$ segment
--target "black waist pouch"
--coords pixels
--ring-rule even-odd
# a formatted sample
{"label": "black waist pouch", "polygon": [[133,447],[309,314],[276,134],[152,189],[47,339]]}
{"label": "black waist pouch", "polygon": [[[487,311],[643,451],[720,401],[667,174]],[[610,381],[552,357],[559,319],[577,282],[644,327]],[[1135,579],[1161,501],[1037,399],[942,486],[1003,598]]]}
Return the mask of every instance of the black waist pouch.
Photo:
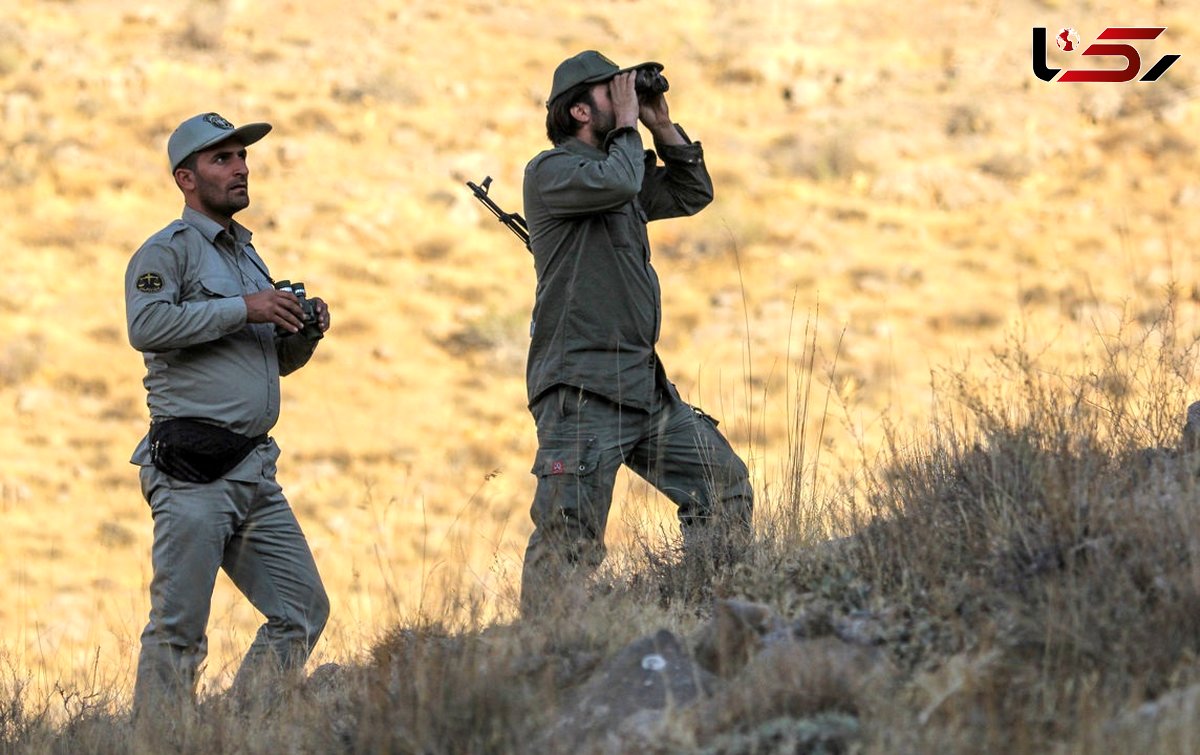
{"label": "black waist pouch", "polygon": [[165,474],[182,481],[197,483],[210,483],[222,477],[244,459],[253,448],[269,439],[266,434],[255,437],[248,437],[214,425],[190,418],[178,418],[151,423],[149,435],[151,455],[154,466]]}

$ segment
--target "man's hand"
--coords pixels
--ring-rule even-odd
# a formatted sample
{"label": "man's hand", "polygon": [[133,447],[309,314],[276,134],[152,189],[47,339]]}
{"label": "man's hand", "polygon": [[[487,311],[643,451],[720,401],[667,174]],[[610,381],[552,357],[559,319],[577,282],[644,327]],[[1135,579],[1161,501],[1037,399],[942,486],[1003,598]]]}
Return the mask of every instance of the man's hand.
{"label": "man's hand", "polygon": [[318,327],[322,333],[328,331],[331,321],[328,307],[324,301],[320,297],[310,299],[314,306]]}
{"label": "man's hand", "polygon": [[629,71],[616,76],[609,82],[609,95],[612,106],[615,123],[614,128],[631,127],[636,127],[639,111],[639,104],[635,87],[636,71]]}
{"label": "man's hand", "polygon": [[682,136],[675,127],[670,118],[669,111],[665,95],[659,94],[640,102],[639,113],[640,119],[650,131],[656,144],[681,145],[686,143]]}
{"label": "man's hand", "polygon": [[[302,326],[303,311],[296,296],[292,293],[271,288],[263,290],[243,297],[246,305],[248,323],[269,323],[277,325],[292,333],[298,332]],[[324,317],[328,323],[328,314]]]}

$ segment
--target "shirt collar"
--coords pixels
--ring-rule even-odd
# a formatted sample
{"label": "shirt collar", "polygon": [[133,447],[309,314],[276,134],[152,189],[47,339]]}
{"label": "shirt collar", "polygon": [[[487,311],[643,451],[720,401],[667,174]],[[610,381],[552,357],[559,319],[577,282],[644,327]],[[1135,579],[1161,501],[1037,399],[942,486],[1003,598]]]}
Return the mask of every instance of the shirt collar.
{"label": "shirt collar", "polygon": [[593,158],[602,158],[606,156],[605,152],[575,137],[571,137],[561,144],[561,147],[569,152]]}
{"label": "shirt collar", "polygon": [[618,138],[629,133],[633,134],[640,140],[640,135],[636,128],[631,126],[624,126],[616,128],[609,132],[601,146],[597,148],[575,137],[568,138],[561,146],[569,152],[595,159],[602,159],[607,156],[611,144]]}
{"label": "shirt collar", "polygon": [[[216,244],[217,238],[226,231],[220,224],[198,211],[185,205],[182,215],[182,220],[197,229],[211,243]],[[242,226],[235,220],[231,220],[229,232],[237,242],[244,245],[250,241],[252,234],[249,230]]]}

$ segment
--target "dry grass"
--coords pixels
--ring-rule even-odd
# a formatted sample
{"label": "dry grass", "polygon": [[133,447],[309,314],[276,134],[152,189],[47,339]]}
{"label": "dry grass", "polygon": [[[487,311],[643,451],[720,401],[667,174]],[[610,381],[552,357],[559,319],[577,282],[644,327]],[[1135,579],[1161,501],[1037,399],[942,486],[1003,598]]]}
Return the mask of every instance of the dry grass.
{"label": "dry grass", "polygon": [[[1048,374],[1035,356],[1018,346],[996,358],[991,384],[949,374],[928,435],[892,439],[891,448],[838,491],[765,502],[759,540],[743,562],[710,575],[701,586],[685,577],[686,566],[649,531],[640,535],[647,547],[617,555],[588,594],[538,621],[496,623],[483,595],[465,595],[388,630],[352,661],[287,684],[280,699],[238,708],[222,694],[205,694],[195,712],[140,732],[128,723],[113,681],[99,676],[80,690],[58,688],[40,700],[15,666],[7,669],[0,720],[4,748],[21,752],[152,751],[169,741],[180,752],[525,752],[554,726],[561,704],[597,664],[625,644],[664,626],[687,638],[699,654],[713,595],[756,601],[774,609],[806,643],[768,646],[723,671],[710,699],[671,711],[657,730],[656,752],[862,751],[877,752],[1189,751],[1200,736],[1193,713],[1200,682],[1200,513],[1194,505],[1200,473],[1200,454],[1179,441],[1180,415],[1200,340],[1179,338],[1169,301],[1159,320],[1107,341],[1109,357],[1086,375]],[[844,514],[817,527],[816,511]],[[1131,389],[1113,393],[1110,382],[1118,375]],[[812,396],[801,393],[797,416]]]}

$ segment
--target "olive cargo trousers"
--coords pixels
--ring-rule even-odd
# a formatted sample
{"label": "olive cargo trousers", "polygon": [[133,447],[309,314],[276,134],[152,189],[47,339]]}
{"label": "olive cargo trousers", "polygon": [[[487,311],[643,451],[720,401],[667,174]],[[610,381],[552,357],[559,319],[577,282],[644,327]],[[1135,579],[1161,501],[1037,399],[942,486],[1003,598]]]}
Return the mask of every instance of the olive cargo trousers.
{"label": "olive cargo trousers", "polygon": [[743,549],[749,540],[754,497],[746,467],[708,415],[682,401],[673,389],[661,388],[650,412],[627,408],[598,395],[572,387],[562,386],[546,392],[531,408],[537,427],[539,446],[532,471],[539,481],[530,513],[535,527],[527,546],[522,576],[521,609],[524,615],[536,614],[543,602],[554,597],[568,572],[591,572],[605,557],[604,537],[617,471],[625,463],[676,504],[686,552],[711,544],[716,552]]}

